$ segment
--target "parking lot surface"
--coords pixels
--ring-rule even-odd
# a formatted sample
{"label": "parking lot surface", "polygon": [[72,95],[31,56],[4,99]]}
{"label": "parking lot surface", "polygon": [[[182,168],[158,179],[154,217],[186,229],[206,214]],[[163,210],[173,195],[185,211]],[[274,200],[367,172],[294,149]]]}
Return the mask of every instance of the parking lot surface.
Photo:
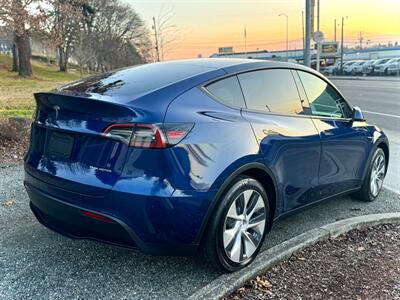
{"label": "parking lot surface", "polygon": [[[217,277],[220,273],[210,268],[200,260],[193,258],[145,256],[139,252],[117,248],[89,241],[76,241],[65,238],[45,228],[36,221],[29,210],[27,196],[22,185],[23,169],[21,165],[0,168],[0,299],[96,299],[100,298],[117,299],[181,299],[185,298]],[[371,84],[337,80],[336,83],[351,103],[371,112],[366,114],[368,120],[374,122],[387,131],[391,142],[392,153],[389,172],[386,184],[391,190],[384,189],[377,201],[370,203],[363,203],[348,197],[342,197],[323,202],[302,211],[277,223],[267,237],[263,249],[269,248],[308,230],[340,219],[367,214],[400,211],[400,196],[393,191],[399,188],[399,155],[400,151],[399,118],[382,115],[382,113],[394,116],[399,116],[400,97],[399,86],[388,85],[384,90],[379,82],[373,89]],[[380,105],[375,105],[375,101],[380,101]]]}

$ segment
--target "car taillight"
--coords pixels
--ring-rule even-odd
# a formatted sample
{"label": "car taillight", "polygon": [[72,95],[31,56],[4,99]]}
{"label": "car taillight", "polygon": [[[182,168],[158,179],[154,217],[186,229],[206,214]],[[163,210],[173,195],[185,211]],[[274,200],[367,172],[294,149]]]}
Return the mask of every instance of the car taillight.
{"label": "car taillight", "polygon": [[80,212],[81,214],[94,219],[110,223],[114,223],[116,222],[112,219],[103,215],[99,214],[89,211],[84,210],[80,210]]}
{"label": "car taillight", "polygon": [[176,123],[158,124],[113,124],[107,127],[103,132],[103,136],[121,141],[132,147],[141,148],[166,148],[178,144],[190,131],[193,127],[193,124],[184,123],[174,124]]}

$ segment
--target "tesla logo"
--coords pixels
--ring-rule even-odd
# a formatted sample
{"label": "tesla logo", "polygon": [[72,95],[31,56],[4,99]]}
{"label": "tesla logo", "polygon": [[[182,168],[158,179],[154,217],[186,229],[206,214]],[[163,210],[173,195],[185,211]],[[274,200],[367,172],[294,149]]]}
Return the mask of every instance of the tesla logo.
{"label": "tesla logo", "polygon": [[59,113],[60,109],[61,108],[57,105],[55,105],[56,106],[53,106],[54,111],[55,109],[55,120],[59,119],[58,118]]}

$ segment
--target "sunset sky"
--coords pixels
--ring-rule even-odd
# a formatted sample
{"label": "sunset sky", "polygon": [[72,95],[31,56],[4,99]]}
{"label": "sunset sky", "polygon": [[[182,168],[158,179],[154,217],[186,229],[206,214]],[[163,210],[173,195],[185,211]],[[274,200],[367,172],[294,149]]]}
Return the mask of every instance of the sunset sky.
{"label": "sunset sky", "polygon": [[[176,40],[167,54],[165,59],[186,58],[197,57],[198,53],[205,57],[217,51],[218,47],[233,46],[236,52],[244,50],[244,25],[247,29],[247,51],[260,49],[275,50],[285,49],[285,42],[286,22],[284,17],[279,17],[279,13],[286,13],[289,17],[289,33],[290,49],[302,48],[302,26],[301,13],[305,5],[305,0],[182,0],[168,1],[164,0],[154,1],[149,0],[145,1],[124,0],[133,6],[151,28],[152,16],[157,17],[161,11],[171,11],[173,15],[172,24],[176,26]],[[359,34],[361,30],[365,45],[368,39],[372,45],[381,42],[396,41],[400,42],[400,0],[321,0],[321,28],[327,40],[332,40],[334,33],[334,19],[336,18],[339,25],[342,16],[349,16],[345,23],[345,43],[350,46],[354,46],[358,41]],[[340,27],[337,27],[337,38],[340,39]]]}

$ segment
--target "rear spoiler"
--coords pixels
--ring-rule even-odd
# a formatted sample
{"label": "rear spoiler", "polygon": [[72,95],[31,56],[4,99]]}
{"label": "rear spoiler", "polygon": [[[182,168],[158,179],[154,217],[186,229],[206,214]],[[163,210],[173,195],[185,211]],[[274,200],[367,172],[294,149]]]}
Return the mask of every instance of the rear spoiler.
{"label": "rear spoiler", "polygon": [[46,127],[53,127],[61,129],[78,131],[88,133],[100,133],[109,125],[115,123],[126,123],[135,122],[138,114],[133,108],[125,106],[121,104],[81,96],[69,95],[53,92],[48,93],[38,93],[34,94],[37,107],[35,122]]}

